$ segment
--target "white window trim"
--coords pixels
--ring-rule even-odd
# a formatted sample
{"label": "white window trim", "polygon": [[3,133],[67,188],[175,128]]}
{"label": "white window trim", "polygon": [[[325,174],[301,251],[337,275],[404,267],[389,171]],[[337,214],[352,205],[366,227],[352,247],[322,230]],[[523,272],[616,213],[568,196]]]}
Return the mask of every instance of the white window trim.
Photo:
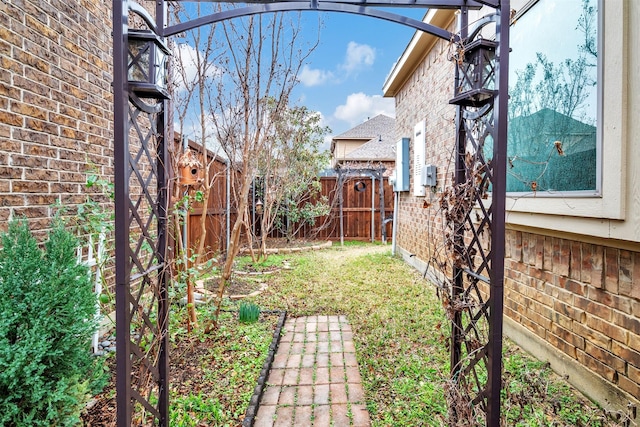
{"label": "white window trim", "polygon": [[425,120],[422,120],[414,126],[414,135],[413,139],[414,143],[413,158],[413,175],[412,179],[413,185],[413,196],[418,197],[426,196],[425,187],[421,185],[421,178],[422,170],[425,164],[426,142],[426,138],[425,134],[426,130],[426,124]]}

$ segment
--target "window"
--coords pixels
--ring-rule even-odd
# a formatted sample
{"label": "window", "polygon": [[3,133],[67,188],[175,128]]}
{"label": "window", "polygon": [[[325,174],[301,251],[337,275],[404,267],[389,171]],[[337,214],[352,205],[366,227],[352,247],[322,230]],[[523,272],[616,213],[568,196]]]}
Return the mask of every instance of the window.
{"label": "window", "polygon": [[507,192],[541,195],[567,194],[601,195],[600,168],[602,152],[599,148],[598,83],[598,0],[539,0],[532,2],[517,15],[511,28],[511,44],[509,86],[509,111],[507,185]]}

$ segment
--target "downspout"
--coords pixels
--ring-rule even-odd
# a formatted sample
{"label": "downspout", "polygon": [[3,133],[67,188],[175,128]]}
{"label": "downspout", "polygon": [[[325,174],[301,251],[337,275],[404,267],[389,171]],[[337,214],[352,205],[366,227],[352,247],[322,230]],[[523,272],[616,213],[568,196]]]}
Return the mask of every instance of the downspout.
{"label": "downspout", "polygon": [[399,192],[394,192],[394,209],[393,213],[392,236],[392,256],[395,256],[396,253],[397,237],[398,210],[399,198]]}
{"label": "downspout", "polygon": [[340,234],[340,238],[341,246],[344,246],[344,235],[343,212],[343,187],[344,185],[342,173],[340,170],[338,173],[339,180],[338,178],[339,188],[339,218]]}
{"label": "downspout", "polygon": [[371,182],[372,180],[371,193],[371,242],[375,242],[375,180],[376,182],[375,175],[373,175],[372,173]]}
{"label": "downspout", "polygon": [[385,207],[384,192],[384,169],[380,169],[379,172],[380,176],[379,199],[380,208],[381,228],[381,235],[382,243],[385,244],[387,243],[386,226],[387,222],[386,217]]}

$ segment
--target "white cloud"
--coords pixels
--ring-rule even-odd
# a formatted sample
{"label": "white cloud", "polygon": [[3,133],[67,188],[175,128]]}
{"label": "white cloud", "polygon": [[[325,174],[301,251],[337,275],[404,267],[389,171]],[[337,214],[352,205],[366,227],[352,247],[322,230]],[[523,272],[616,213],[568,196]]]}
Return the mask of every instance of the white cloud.
{"label": "white cloud", "polygon": [[305,86],[309,87],[321,85],[333,79],[334,77],[333,72],[319,69],[313,69],[306,65],[304,65],[298,77],[299,81]]}
{"label": "white cloud", "polygon": [[343,63],[336,66],[336,70],[332,71],[316,68],[312,68],[307,65],[304,65],[298,76],[298,80],[306,87],[318,86],[329,83],[339,84],[343,82],[346,77],[356,75],[361,71],[373,65],[375,61],[376,53],[375,49],[370,46],[365,44],[360,44],[353,41],[348,43]]}
{"label": "white cloud", "polygon": [[335,118],[349,123],[352,127],[362,122],[379,114],[384,114],[395,118],[395,104],[393,98],[385,98],[380,95],[370,95],[360,92],[351,94],[348,96],[345,103],[336,107],[334,114]]}
{"label": "white cloud", "polygon": [[[195,114],[191,114],[186,116],[184,125],[181,129],[179,121],[174,121],[174,130],[177,132],[181,132],[183,138],[201,144],[203,139],[202,134],[202,130],[199,116]],[[215,154],[224,157],[224,154],[215,135],[215,121],[209,116],[205,116],[205,124],[206,132],[205,139],[207,148]]]}
{"label": "white cloud", "polygon": [[331,146],[333,135],[325,135],[323,142],[319,147],[320,151],[327,151],[331,149]]}
{"label": "white cloud", "polygon": [[344,62],[340,68],[347,72],[347,74],[353,74],[357,73],[361,70],[372,66],[375,60],[376,54],[376,50],[370,46],[365,44],[359,44],[351,40],[348,44]]}
{"label": "white cloud", "polygon": [[[173,62],[175,69],[173,79],[176,85],[177,89],[181,91],[185,90],[186,85],[194,85],[198,78],[198,53],[194,47],[186,43],[181,43],[173,46]],[[208,63],[206,79],[212,79],[218,77],[222,74],[220,69],[211,63]],[[202,61],[204,57],[204,53],[200,51],[200,60]]]}
{"label": "white cloud", "polygon": [[180,90],[184,90],[185,86],[185,79],[188,83],[195,81],[197,74],[197,68],[195,64],[196,53],[195,48],[185,43],[173,45],[173,62],[175,69],[173,79]]}

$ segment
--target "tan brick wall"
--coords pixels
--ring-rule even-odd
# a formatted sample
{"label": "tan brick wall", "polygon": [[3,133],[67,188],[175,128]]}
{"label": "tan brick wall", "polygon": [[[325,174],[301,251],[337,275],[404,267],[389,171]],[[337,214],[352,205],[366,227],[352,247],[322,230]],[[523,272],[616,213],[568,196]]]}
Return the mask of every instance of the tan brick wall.
{"label": "tan brick wall", "polygon": [[[507,230],[504,314],[531,332],[530,340],[540,339],[554,347],[558,352],[578,362],[604,381],[633,396],[640,397],[640,252],[616,248],[612,242],[586,243],[577,235],[574,240],[536,233]],[[397,243],[402,250],[414,255],[414,265],[433,267],[445,257],[443,242],[445,233],[438,201],[443,188],[451,184],[454,167],[453,151],[455,142],[454,108],[447,104],[453,93],[453,65],[445,60],[448,42],[440,41],[423,60],[396,95],[396,120],[400,137],[412,136],[414,124],[426,119],[426,162],[438,166],[438,184],[435,192],[424,197],[412,197],[414,181],[409,192],[402,192],[400,198]]]}
{"label": "tan brick wall", "polygon": [[633,396],[640,396],[640,285],[640,253],[608,246],[508,229],[506,239],[505,314],[513,319],[566,354]]}
{"label": "tan brick wall", "polygon": [[[399,246],[405,248],[427,262],[444,259],[444,233],[439,201],[443,188],[451,183],[451,178],[454,171],[453,152],[455,108],[448,103],[453,93],[452,86],[454,75],[454,65],[446,59],[446,52],[450,46],[448,41],[438,40],[434,48],[425,57],[415,71],[396,96],[396,121],[399,132],[399,137],[412,137],[415,125],[424,119],[426,132],[425,163],[437,165],[437,185],[435,193],[427,191],[426,197],[416,197],[412,196],[415,183],[412,180],[410,191],[401,193],[399,204],[398,233],[397,240]],[[410,149],[410,176],[413,176],[414,140],[411,138]]]}
{"label": "tan brick wall", "polygon": [[86,171],[95,170],[106,179],[111,179],[113,171],[111,66],[112,50],[111,27],[111,2],[46,0],[0,2],[0,227],[6,227],[6,221],[10,216],[23,215],[28,218],[32,229],[41,231],[47,228],[52,212],[51,203],[58,202],[70,207],[85,200]]}

